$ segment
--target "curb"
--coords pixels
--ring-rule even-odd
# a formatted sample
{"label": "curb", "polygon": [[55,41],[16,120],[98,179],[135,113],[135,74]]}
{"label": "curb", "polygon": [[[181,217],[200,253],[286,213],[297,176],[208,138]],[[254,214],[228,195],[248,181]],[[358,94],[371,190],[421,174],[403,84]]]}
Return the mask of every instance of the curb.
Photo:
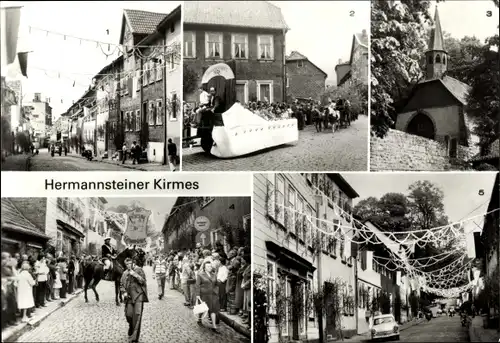
{"label": "curb", "polygon": [[405,328],[401,328],[400,331],[403,331],[411,327],[418,325],[424,321],[424,319],[420,319],[416,321],[411,325],[406,326]]}
{"label": "curb", "polygon": [[[114,163],[101,161],[97,160],[93,160],[89,162],[94,162],[107,164],[114,165],[118,165],[125,168],[134,170],[147,171],[148,171],[147,169],[143,168],[137,168],[129,166],[125,164]],[[66,156],[69,157],[81,159],[83,159],[85,160],[86,158],[79,156],[71,155]]]}
{"label": "curb", "polygon": [[230,318],[224,313],[219,312],[219,316],[221,320],[222,321],[239,333],[249,338],[251,337],[251,335],[250,331],[247,327],[242,324],[241,324]]}
{"label": "curb", "polygon": [[41,323],[43,321],[53,313],[57,311],[60,308],[64,306],[77,297],[84,290],[79,289],[69,298],[61,300],[58,305],[46,313],[39,317],[26,323],[23,323],[11,333],[6,336],[7,337],[2,337],[2,342],[15,342],[20,336],[34,328],[38,327]]}
{"label": "curb", "polygon": [[[239,333],[247,337],[247,338],[251,338],[251,334],[249,329],[243,325],[228,317],[225,313],[220,312],[218,313],[219,319]],[[175,290],[182,294],[182,292],[176,289]]]}

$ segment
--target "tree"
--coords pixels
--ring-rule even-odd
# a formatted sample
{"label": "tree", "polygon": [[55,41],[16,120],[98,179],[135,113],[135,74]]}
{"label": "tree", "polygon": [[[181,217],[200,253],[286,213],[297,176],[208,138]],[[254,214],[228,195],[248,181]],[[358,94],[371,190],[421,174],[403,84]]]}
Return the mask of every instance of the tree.
{"label": "tree", "polygon": [[414,229],[428,230],[435,226],[437,226],[442,223],[442,219],[444,216],[444,203],[443,205],[444,194],[441,189],[440,189],[429,181],[425,180],[426,181],[417,181],[409,186],[409,193],[408,195],[410,212],[412,217]]}
{"label": "tree", "polygon": [[470,71],[483,60],[482,55],[482,51],[483,45],[479,39],[474,36],[470,37],[466,36],[460,39],[453,38],[450,34],[444,32],[444,45],[449,57],[448,58],[447,75],[451,76],[466,84],[471,83]]}
{"label": "tree", "polygon": [[498,117],[499,109],[499,98],[498,93],[500,89],[499,84],[499,78],[500,76],[498,62],[500,56],[498,51],[499,45],[499,35],[498,34],[487,39],[486,44],[482,49],[482,62],[474,66],[470,73],[470,82],[471,90],[468,95],[467,114],[474,119],[474,133],[480,137],[479,146],[482,155],[488,155],[491,143],[497,139],[500,133]]}
{"label": "tree", "polygon": [[334,100],[339,99],[345,99],[349,101],[351,105],[351,110],[355,113],[366,113],[368,109],[367,99],[368,87],[359,80],[351,79],[352,81],[344,83],[341,87],[328,87],[325,91],[321,98],[324,99],[328,99],[329,98]]}
{"label": "tree", "polygon": [[406,98],[411,88],[420,78],[422,74],[419,64],[420,59],[426,47],[425,24],[432,22],[428,12],[430,1],[406,0],[394,5],[392,1],[382,0],[372,0],[371,14],[371,118],[372,134],[382,138],[386,135],[387,131],[394,125],[395,116],[402,100]]}
{"label": "tree", "polygon": [[184,98],[187,94],[191,93],[196,90],[198,78],[198,75],[190,68],[185,64],[183,66],[183,88]]}

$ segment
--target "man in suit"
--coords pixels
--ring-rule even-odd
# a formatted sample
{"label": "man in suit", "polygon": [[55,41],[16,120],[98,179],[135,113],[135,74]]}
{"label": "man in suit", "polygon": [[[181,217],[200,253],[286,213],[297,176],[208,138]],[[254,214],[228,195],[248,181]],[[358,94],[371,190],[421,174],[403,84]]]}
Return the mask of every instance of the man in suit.
{"label": "man in suit", "polygon": [[126,269],[122,276],[120,284],[122,292],[125,298],[125,313],[126,319],[129,325],[128,334],[129,343],[135,343],[139,341],[142,320],[143,308],[144,303],[149,302],[148,298],[147,283],[146,277],[143,269],[144,259],[138,259],[134,262],[129,257],[125,261]]}
{"label": "man in suit", "polygon": [[210,110],[214,113],[222,113],[224,110],[224,105],[223,101],[220,96],[217,96],[215,87],[211,87],[210,90],[210,96],[211,94],[209,106]]}

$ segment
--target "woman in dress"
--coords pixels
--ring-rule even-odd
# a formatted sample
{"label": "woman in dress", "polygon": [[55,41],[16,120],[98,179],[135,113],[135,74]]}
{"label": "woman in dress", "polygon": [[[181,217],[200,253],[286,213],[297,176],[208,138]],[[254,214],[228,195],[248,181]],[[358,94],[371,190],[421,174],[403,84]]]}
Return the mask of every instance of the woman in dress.
{"label": "woman in dress", "polygon": [[60,298],[60,291],[62,287],[62,284],[60,276],[60,271],[61,267],[58,265],[54,268],[56,268],[56,272],[55,273],[56,277],[55,278],[53,287],[54,291],[54,298],[55,300],[59,300]]}
{"label": "woman in dress", "polygon": [[[200,270],[197,274],[196,279],[197,293],[201,301],[205,302],[208,308],[208,313],[210,317],[212,326],[211,330],[218,333],[217,324],[217,316],[220,310],[220,307],[218,293],[218,287],[215,273],[213,271],[212,262],[208,259],[203,262]],[[198,319],[198,323],[201,324],[201,314]]]}
{"label": "woman in dress", "polygon": [[33,295],[33,286],[35,285],[35,281],[29,271],[31,267],[27,261],[22,263],[21,267],[21,271],[18,276],[17,301],[19,311],[22,310],[22,322],[28,322],[27,310],[35,306]]}

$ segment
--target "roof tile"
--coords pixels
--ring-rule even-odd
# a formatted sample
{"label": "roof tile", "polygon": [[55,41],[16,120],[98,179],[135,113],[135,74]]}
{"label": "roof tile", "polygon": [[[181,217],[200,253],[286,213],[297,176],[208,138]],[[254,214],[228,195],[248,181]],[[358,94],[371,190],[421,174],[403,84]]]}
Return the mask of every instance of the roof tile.
{"label": "roof tile", "polygon": [[184,5],[183,9],[184,13],[184,23],[235,26],[274,29],[289,29],[285,21],[280,8],[266,1],[187,1]]}
{"label": "roof tile", "polygon": [[[12,225],[25,231],[25,232],[34,234],[38,236],[46,236],[44,232],[45,223],[43,221],[43,225],[39,227],[34,223],[27,218],[24,214],[25,209],[21,207],[24,202],[23,200],[28,198],[1,198],[1,208],[2,226],[6,225],[7,226]],[[28,207],[29,209],[33,203],[39,202],[40,203],[39,199],[35,198],[30,198],[37,201],[32,201]],[[34,213],[39,210],[35,208],[32,208],[31,213]],[[43,209],[43,217],[45,218],[46,209]],[[41,221],[37,222],[40,226]],[[18,204],[15,204],[14,201],[18,202]],[[20,205],[19,208],[16,205]]]}
{"label": "roof tile", "polygon": [[158,25],[167,15],[163,13],[149,12],[140,10],[124,9],[124,13],[125,13],[131,27],[132,33],[137,34],[146,34],[148,35],[153,33]]}

